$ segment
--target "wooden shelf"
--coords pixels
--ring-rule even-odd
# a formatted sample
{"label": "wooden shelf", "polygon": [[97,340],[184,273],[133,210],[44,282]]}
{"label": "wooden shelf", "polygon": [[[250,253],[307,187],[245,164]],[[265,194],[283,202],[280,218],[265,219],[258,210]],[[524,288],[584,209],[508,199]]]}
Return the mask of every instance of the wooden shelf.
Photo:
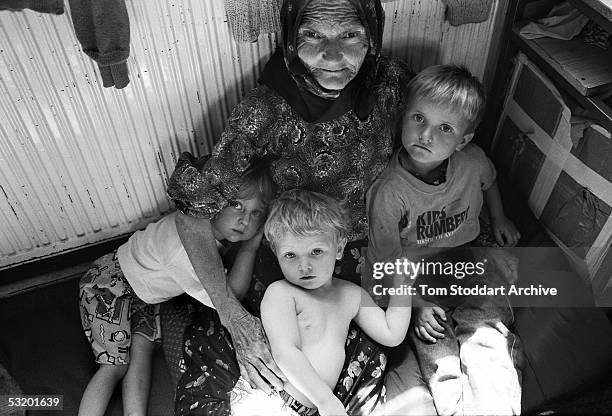
{"label": "wooden shelf", "polygon": [[595,46],[586,44],[579,37],[571,40],[562,40],[546,37],[534,39],[528,39],[520,35],[520,25],[516,25],[513,32],[517,35],[563,76],[577,91],[586,96],[595,96],[609,91],[612,87],[612,49],[604,50]]}
{"label": "wooden shelf", "polygon": [[[612,109],[608,106],[599,98],[595,96],[585,96],[585,93],[596,93],[604,89],[609,88],[609,84],[603,84],[603,86],[593,86],[588,79],[583,80],[581,75],[577,75],[576,69],[569,71],[567,66],[564,66],[551,56],[546,48],[549,38],[543,42],[540,40],[530,40],[526,39],[519,34],[519,27],[518,25],[513,28],[512,36],[513,40],[526,55],[533,61],[554,81],[558,83],[562,90],[568,93],[585,108],[593,112],[593,115],[607,130],[612,131]],[[609,73],[597,72],[603,76],[609,75],[612,79],[612,68]],[[592,65],[585,68],[586,73],[592,70]],[[612,59],[604,65],[612,67]],[[560,42],[572,42],[570,41],[557,41]]]}

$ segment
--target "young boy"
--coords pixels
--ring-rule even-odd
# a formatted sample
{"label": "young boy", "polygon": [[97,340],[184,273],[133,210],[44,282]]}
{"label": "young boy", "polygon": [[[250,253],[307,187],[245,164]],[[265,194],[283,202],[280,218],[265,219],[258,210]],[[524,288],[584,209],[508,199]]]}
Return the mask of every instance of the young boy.
{"label": "young boy", "polygon": [[[345,343],[350,322],[354,320],[374,340],[384,345],[396,346],[404,339],[409,324],[411,300],[409,296],[393,296],[386,312],[375,305],[369,294],[355,284],[332,277],[336,260],[341,259],[347,239],[348,228],[346,212],[336,200],[328,196],[304,190],[291,190],[282,194],[273,204],[264,230],[273,250],[277,257],[285,278],[268,286],[261,305],[262,322],[269,341],[274,359],[289,381],[283,390],[268,400],[262,414],[292,414],[313,415],[318,410],[320,415],[346,415],[346,410],[332,391],[338,380],[345,358]],[[242,409],[247,408],[249,414],[257,414],[250,402],[232,401],[232,410],[235,415],[243,414]],[[403,280],[399,275],[396,284]]]}
{"label": "young boy", "polygon": [[[412,79],[408,85],[402,132],[402,147],[394,155],[387,170],[374,183],[366,196],[370,229],[368,253],[368,264],[372,267],[377,263],[392,262],[404,256],[413,262],[445,260],[455,264],[478,260],[470,249],[447,249],[468,244],[480,234],[479,218],[484,196],[489,212],[493,232],[499,246],[514,246],[520,236],[512,223],[505,217],[495,179],[495,169],[481,149],[470,143],[483,112],[485,103],[484,90],[480,82],[463,67],[441,65],[427,68]],[[506,329],[513,321],[511,308],[505,295],[480,297],[424,296],[429,302],[421,302],[415,318],[413,338],[421,372],[429,386],[438,414],[520,414],[520,385],[513,361],[513,335]],[[451,276],[450,280],[439,276],[420,277],[415,286],[420,290],[420,282],[448,288],[451,283],[466,286],[503,284],[500,274],[493,272],[492,264],[499,263],[499,259],[491,258],[483,276]]]}
{"label": "young boy", "polygon": [[[80,404],[79,415],[103,415],[116,385],[122,379],[124,413],[146,415],[154,341],[160,340],[159,303],[184,293],[188,294],[207,306],[214,308],[209,296],[196,275],[180,240],[175,223],[176,213],[172,213],[132,235],[129,240],[115,251],[97,260],[80,281],[80,299],[82,323],[87,337],[92,346],[99,368],[88,384]],[[253,166],[242,175],[238,198],[227,205],[211,223],[212,232],[220,251],[224,250],[224,243],[242,242],[232,268],[227,277],[229,286],[237,297],[242,298],[248,289],[256,250],[261,240],[268,204],[274,196],[275,186],[264,163]]]}

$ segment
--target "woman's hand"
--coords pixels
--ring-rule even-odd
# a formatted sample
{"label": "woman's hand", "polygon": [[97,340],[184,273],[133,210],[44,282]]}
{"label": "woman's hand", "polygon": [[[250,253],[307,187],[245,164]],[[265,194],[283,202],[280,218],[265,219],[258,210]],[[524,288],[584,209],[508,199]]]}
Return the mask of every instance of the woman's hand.
{"label": "woman's hand", "polygon": [[444,311],[441,307],[431,304],[429,306],[425,306],[418,308],[415,321],[414,330],[419,339],[426,342],[436,343],[438,339],[444,338],[444,328],[439,323],[436,317],[436,315],[442,320],[446,321],[446,316]]}
{"label": "woman's hand", "polygon": [[266,337],[260,320],[249,313],[241,307],[239,312],[237,309],[234,314],[226,321],[225,325],[231,336],[240,370],[241,376],[249,382],[253,388],[259,388],[267,394],[271,393],[271,386],[280,391],[284,389],[284,385],[286,378],[276,364],[273,359],[270,351],[270,347]]}

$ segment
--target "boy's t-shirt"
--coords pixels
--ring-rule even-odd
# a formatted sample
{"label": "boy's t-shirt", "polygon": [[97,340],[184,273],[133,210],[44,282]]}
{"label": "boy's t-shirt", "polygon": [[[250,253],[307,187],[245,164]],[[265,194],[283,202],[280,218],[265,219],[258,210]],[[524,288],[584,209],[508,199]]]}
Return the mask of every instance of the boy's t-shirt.
{"label": "boy's t-shirt", "polygon": [[492,163],[478,146],[469,144],[460,151],[453,153],[449,159],[445,182],[438,185],[430,185],[418,179],[400,165],[399,151],[394,154],[388,167],[373,184],[367,194],[367,210],[370,227],[369,233],[368,261],[373,262],[394,261],[404,255],[407,248],[424,247],[456,247],[474,240],[480,232],[478,219],[483,201],[483,190],[488,189],[494,182],[497,173]]}
{"label": "boy's t-shirt", "polygon": [[[208,294],[200,282],[181,242],[175,223],[176,211],[153,223],[149,224],[144,230],[135,232],[118,250],[118,259],[123,273],[137,296],[146,303],[151,304],[159,303],[180,295],[186,293],[205,305],[215,309]],[[223,249],[222,244],[217,240],[217,248]]]}

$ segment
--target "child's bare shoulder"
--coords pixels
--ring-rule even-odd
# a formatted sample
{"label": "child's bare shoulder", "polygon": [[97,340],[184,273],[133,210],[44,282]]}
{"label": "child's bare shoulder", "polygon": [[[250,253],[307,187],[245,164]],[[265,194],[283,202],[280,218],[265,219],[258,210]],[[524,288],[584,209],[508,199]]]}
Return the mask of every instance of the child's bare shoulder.
{"label": "child's bare shoulder", "polygon": [[350,281],[338,278],[334,278],[334,283],[340,290],[345,291],[348,293],[360,290],[360,286]]}
{"label": "child's bare shoulder", "polygon": [[334,283],[337,287],[339,292],[341,295],[343,300],[352,304],[359,304],[361,300],[362,291],[361,287],[356,284],[349,281],[344,280],[335,278]]}
{"label": "child's bare shoulder", "polygon": [[261,308],[273,308],[280,303],[284,303],[288,301],[294,302],[295,297],[295,293],[291,284],[286,281],[285,279],[281,279],[270,284],[267,288],[264,294],[261,304]]}
{"label": "child's bare shoulder", "polygon": [[275,296],[284,295],[293,291],[294,287],[286,279],[281,279],[270,284],[265,291],[265,295],[270,296]]}

